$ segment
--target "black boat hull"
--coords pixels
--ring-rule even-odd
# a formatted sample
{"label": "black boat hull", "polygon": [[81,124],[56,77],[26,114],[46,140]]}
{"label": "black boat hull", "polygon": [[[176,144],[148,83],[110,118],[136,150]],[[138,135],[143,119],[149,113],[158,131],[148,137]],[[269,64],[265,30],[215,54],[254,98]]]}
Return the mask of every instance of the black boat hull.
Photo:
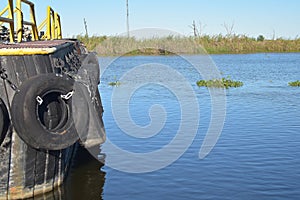
{"label": "black boat hull", "polygon": [[[76,151],[78,141],[63,149],[56,150],[38,149],[23,141],[16,130],[14,125],[11,119],[12,114],[11,109],[14,96],[19,87],[30,78],[40,74],[46,74],[51,73],[67,75],[73,73],[81,67],[82,58],[86,57],[87,53],[82,45],[77,41],[70,40],[62,44],[53,52],[44,54],[14,55],[5,55],[0,57],[0,64],[1,68],[5,68],[5,76],[2,75],[0,82],[0,94],[3,104],[7,108],[8,120],[4,123],[4,118],[2,124],[9,128],[2,128],[1,133],[2,140],[0,146],[0,199],[15,199],[32,197],[39,194],[48,192],[61,185],[67,174],[72,159]],[[34,118],[36,113],[32,113]],[[103,110],[98,111],[103,113]],[[101,102],[99,95],[99,102]]]}

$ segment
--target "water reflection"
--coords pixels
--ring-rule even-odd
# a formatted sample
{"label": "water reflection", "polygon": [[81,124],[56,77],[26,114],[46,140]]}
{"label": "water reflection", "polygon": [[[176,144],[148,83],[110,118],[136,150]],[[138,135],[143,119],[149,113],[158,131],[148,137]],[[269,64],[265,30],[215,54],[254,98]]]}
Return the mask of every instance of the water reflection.
{"label": "water reflection", "polygon": [[[106,173],[102,171],[103,163],[97,160],[83,147],[79,145],[68,176],[63,185],[55,190],[46,194],[34,198],[34,200],[83,200],[81,199],[90,200],[102,200],[103,189],[105,181],[105,177]],[[97,146],[91,151],[99,151],[99,147]]]}
{"label": "water reflection", "polygon": [[[71,199],[69,200],[84,199],[98,200],[102,199],[103,190],[105,179],[105,172],[102,171],[101,168],[103,165],[103,163],[96,160],[84,147],[80,147],[77,152],[74,162],[69,175],[64,186],[64,190],[65,194],[63,199]],[[99,151],[99,147],[97,145],[92,151]],[[93,149],[89,149],[90,151]]]}
{"label": "water reflection", "polygon": [[[162,133],[148,139],[143,140],[130,137],[122,132],[116,124],[111,110],[111,96],[113,89],[107,84],[119,77],[134,66],[146,63],[162,63],[182,72],[194,84],[200,107],[200,120],[198,133],[193,143],[183,156],[171,165],[163,169],[151,173],[139,174],[130,174],[117,171],[106,167],[106,178],[104,199],[137,199],[141,200],[156,199],[268,199],[299,199],[300,193],[300,161],[299,157],[300,135],[300,92],[299,88],[289,87],[287,83],[299,79],[300,75],[300,53],[295,54],[266,54],[258,54],[236,55],[216,55],[212,56],[224,77],[230,76],[233,80],[243,81],[244,86],[240,88],[232,88],[227,90],[227,112],[223,132],[217,144],[209,156],[202,160],[198,160],[198,153],[210,121],[211,109],[210,97],[206,88],[198,88],[195,83],[200,77],[195,76],[194,72],[189,70],[188,66],[175,57],[147,56],[123,57],[106,70],[101,79],[100,91],[103,98],[103,105],[105,109],[104,118],[106,130],[114,134],[108,134],[108,138],[122,149],[139,153],[149,152],[158,149],[167,144],[173,136],[181,116],[180,109],[173,95],[152,84],[142,88],[132,95],[130,113],[134,122],[142,126],[149,124],[149,105],[158,104],[163,106],[167,112],[172,114],[167,116],[166,123]],[[104,143],[103,150],[110,157],[110,153]],[[100,61],[107,59],[102,57]],[[118,88],[124,88],[124,84]]]}

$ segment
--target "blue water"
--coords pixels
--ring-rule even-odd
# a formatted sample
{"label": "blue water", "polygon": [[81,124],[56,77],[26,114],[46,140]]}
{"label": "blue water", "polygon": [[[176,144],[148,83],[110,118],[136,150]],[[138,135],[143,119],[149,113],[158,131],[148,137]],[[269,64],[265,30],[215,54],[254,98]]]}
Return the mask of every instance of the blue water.
{"label": "blue water", "polygon": [[[86,192],[85,199],[273,199],[299,199],[300,192],[300,89],[288,86],[288,82],[300,79],[300,54],[296,53],[288,54],[257,54],[235,55],[212,55],[211,58],[218,68],[222,76],[243,82],[244,86],[240,88],[231,88],[226,91],[226,114],[224,126],[221,135],[213,149],[204,159],[199,159],[199,151],[209,125],[212,106],[207,88],[198,88],[195,83],[202,77],[187,61],[177,56],[148,56],[122,57],[112,62],[107,58],[100,58],[102,74],[101,83],[99,87],[105,111],[103,115],[108,139],[120,148],[127,151],[142,154],[158,150],[167,145],[175,137],[181,121],[181,105],[173,91],[155,83],[149,83],[138,89],[132,94],[128,103],[131,117],[134,123],[141,127],[151,124],[151,118],[149,112],[151,105],[158,104],[162,106],[167,114],[164,125],[156,135],[148,138],[137,138],[126,134],[118,125],[112,112],[111,100],[116,88],[108,85],[109,82],[120,80],[124,74],[135,67],[146,64],[150,67],[156,62],[170,67],[184,76],[195,92],[200,112],[200,119],[196,135],[192,143],[184,153],[171,164],[161,169],[144,173],[131,173],[123,172],[113,168],[109,164],[103,166],[99,170],[99,164],[93,162],[86,167],[84,173],[79,168],[73,169],[70,175],[71,179],[77,174],[91,174],[85,179],[93,178],[87,190],[99,192]],[[143,75],[137,77],[130,83],[122,81],[117,91],[124,89],[126,85],[138,82],[143,82]],[[108,157],[115,155],[104,143],[102,150]],[[159,160],[151,158],[151,162],[147,162],[148,167],[155,166]],[[129,161],[123,158],[125,165],[134,168],[136,164]],[[166,74],[158,73],[154,75],[166,79]],[[195,59],[195,56],[186,56],[190,59]],[[170,77],[171,82],[177,82]]]}

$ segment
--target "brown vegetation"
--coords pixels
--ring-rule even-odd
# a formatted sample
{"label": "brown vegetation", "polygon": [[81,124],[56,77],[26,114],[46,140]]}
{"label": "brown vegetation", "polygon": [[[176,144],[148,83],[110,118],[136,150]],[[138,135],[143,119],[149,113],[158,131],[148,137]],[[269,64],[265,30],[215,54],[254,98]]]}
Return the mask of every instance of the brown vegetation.
{"label": "brown vegetation", "polygon": [[88,37],[78,36],[77,39],[81,40],[87,47],[91,51],[96,51],[100,55],[106,56],[123,55],[125,54],[130,55],[137,55],[141,54],[145,55],[169,55],[174,53],[177,54],[202,54],[207,52],[209,54],[236,54],[268,52],[300,52],[300,39],[289,40],[280,38],[272,40],[267,40],[260,36],[256,39],[242,35],[233,35],[229,36],[217,35],[213,36],[205,35],[204,36],[194,37],[183,37],[171,36],[160,38],[154,38],[138,40],[133,37],[116,37],[98,36]]}

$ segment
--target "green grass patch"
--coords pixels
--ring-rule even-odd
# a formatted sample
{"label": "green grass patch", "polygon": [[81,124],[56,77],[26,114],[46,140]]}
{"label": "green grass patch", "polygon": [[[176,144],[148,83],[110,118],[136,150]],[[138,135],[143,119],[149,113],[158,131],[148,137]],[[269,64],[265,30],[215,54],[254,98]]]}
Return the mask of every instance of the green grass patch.
{"label": "green grass patch", "polygon": [[297,81],[289,82],[288,85],[294,87],[300,87],[300,82],[298,79]]}
{"label": "green grass patch", "polygon": [[239,81],[234,81],[229,79],[223,78],[221,79],[204,80],[201,80],[197,81],[197,85],[200,87],[210,87],[221,88],[225,88],[227,89],[231,87],[239,87],[243,86],[243,82]]}

